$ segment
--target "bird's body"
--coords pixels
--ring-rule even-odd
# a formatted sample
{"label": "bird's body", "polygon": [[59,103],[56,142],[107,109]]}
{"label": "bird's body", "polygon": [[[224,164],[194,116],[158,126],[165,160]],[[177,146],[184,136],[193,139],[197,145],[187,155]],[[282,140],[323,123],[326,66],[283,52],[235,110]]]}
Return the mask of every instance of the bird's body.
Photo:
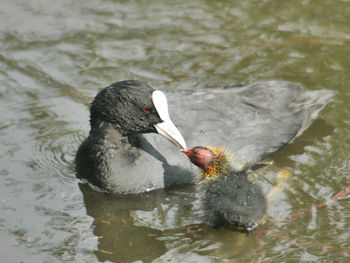
{"label": "bird's body", "polygon": [[[186,90],[167,93],[170,115],[176,126],[181,131],[188,145],[213,145],[229,149],[236,156],[231,165],[238,171],[243,171],[282,147],[305,130],[317,116],[319,111],[326,105],[333,95],[332,91],[308,91],[299,85],[282,81],[264,81],[241,87],[235,86],[214,89]],[[76,161],[78,174],[104,189],[114,192],[127,193],[143,192],[152,189],[161,188],[175,184],[190,183],[194,174],[185,156],[180,153],[177,147],[171,144],[156,134],[152,133],[143,134],[142,130],[125,135],[106,120],[102,126],[96,126],[98,131],[91,132],[86,141],[82,143],[77,155]]]}
{"label": "bird's body", "polygon": [[203,204],[206,216],[205,219],[212,227],[219,227],[223,226],[232,227],[239,230],[250,231],[254,229],[262,220],[266,212],[267,202],[260,185],[256,182],[250,180],[245,172],[237,172],[230,171],[230,173],[221,175],[220,177],[211,180],[207,179],[200,185]]}
{"label": "bird's body", "polygon": [[181,105],[169,110],[177,126],[182,133],[188,145],[213,145],[227,149],[236,156],[232,163],[237,170],[242,170],[266,158],[304,132],[332,97],[334,93],[328,90],[308,91],[298,84],[281,81],[263,81],[244,86],[230,86],[223,88],[194,91],[190,94],[177,94],[173,96],[169,95],[169,105]]}

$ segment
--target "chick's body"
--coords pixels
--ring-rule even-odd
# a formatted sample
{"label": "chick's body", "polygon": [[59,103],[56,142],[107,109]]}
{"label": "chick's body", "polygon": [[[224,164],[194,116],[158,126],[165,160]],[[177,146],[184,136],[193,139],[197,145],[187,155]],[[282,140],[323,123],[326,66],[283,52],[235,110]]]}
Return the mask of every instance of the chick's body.
{"label": "chick's body", "polygon": [[267,204],[265,196],[260,186],[256,183],[248,178],[246,172],[234,170],[230,164],[230,160],[233,158],[229,152],[221,148],[197,146],[193,148],[183,151],[190,159],[193,163],[200,167],[203,173],[203,180],[200,185],[200,189],[207,222],[214,227],[229,226],[241,230],[249,231],[255,228],[262,219],[265,213]]}
{"label": "chick's body", "polygon": [[208,222],[214,227],[229,226],[245,230],[251,230],[256,227],[263,217],[266,210],[266,199],[259,185],[252,181],[250,181],[245,173],[240,172],[222,175],[215,179],[207,179],[202,185],[203,202],[206,212]]}

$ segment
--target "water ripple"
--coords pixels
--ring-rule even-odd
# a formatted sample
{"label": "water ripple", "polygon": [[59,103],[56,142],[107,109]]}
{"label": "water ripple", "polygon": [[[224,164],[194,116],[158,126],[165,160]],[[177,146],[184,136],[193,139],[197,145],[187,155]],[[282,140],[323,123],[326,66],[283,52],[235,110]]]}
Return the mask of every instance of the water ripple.
{"label": "water ripple", "polygon": [[73,162],[76,150],[88,131],[88,105],[97,91],[115,81],[125,79],[138,79],[160,89],[215,87],[264,79],[280,79],[299,82],[310,89],[328,88],[339,91],[338,97],[321,113],[320,118],[298,139],[273,156],[274,164],[261,171],[258,177],[267,193],[278,181],[276,177],[280,168],[287,169],[291,175],[270,203],[267,220],[277,221],[297,211],[322,202],[347,186],[350,171],[349,152],[350,139],[349,76],[345,69],[349,68],[349,1],[249,1],[110,1],[38,0],[34,1],[2,0],[0,14],[0,145],[0,221],[2,250],[8,262],[70,261],[75,262],[120,261],[169,262],[282,262],[292,261],[347,262],[346,256],[300,243],[300,239],[347,249],[350,245],[348,199],[341,200],[327,208],[316,210],[298,219],[277,223],[270,230],[281,239],[265,237],[256,244],[254,234],[247,235],[224,229],[212,229],[201,224],[202,210],[194,189],[175,189],[128,198],[96,192],[75,178]]}

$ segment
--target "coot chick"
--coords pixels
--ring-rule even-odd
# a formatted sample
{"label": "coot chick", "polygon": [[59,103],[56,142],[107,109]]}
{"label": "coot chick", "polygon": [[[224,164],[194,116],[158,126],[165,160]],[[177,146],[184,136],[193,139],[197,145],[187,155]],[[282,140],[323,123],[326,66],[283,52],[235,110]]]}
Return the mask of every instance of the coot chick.
{"label": "coot chick", "polygon": [[[90,111],[90,121],[91,129],[88,138],[80,145],[76,157],[76,168],[78,177],[87,179],[91,183],[106,191],[122,193],[134,193],[143,192],[164,186],[163,174],[152,173],[152,167],[149,163],[152,158],[146,156],[140,162],[139,158],[142,154],[147,155],[141,149],[146,143],[140,135],[146,133],[158,133],[174,144],[181,148],[185,148],[186,144],[181,134],[172,122],[168,114],[168,105],[164,93],[138,81],[128,80],[115,83],[99,92],[92,103]],[[148,145],[149,151],[153,148]]]}
{"label": "coot chick", "polygon": [[200,185],[204,208],[206,213],[206,219],[211,226],[215,227],[228,226],[243,231],[250,231],[254,229],[262,219],[265,213],[267,204],[266,199],[259,185],[249,179],[246,173],[241,171],[237,171],[231,164],[235,157],[225,149],[214,147],[197,146],[189,149],[182,150],[188,157],[192,163],[199,167],[202,171],[203,180]]}

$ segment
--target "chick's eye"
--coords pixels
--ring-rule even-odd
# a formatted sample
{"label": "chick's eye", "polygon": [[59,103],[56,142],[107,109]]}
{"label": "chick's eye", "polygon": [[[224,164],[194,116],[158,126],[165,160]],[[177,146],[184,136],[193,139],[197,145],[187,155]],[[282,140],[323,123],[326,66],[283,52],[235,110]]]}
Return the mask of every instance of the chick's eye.
{"label": "chick's eye", "polygon": [[150,113],[150,110],[145,108],[143,108],[142,111],[144,113]]}

